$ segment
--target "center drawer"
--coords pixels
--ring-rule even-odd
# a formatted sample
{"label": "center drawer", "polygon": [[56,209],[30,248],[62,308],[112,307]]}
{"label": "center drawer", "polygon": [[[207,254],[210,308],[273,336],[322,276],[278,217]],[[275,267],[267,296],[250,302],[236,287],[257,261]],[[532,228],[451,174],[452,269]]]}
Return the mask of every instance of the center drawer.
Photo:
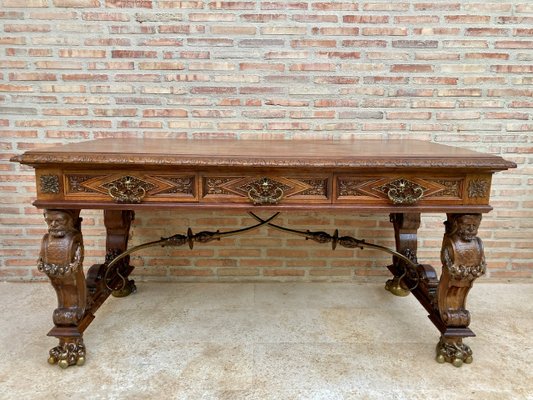
{"label": "center drawer", "polygon": [[258,205],[269,205],[283,203],[305,202],[326,203],[331,203],[332,184],[330,175],[278,175],[268,174],[264,175],[212,174],[205,174],[200,177],[201,182],[200,189],[200,202],[219,202],[248,203]]}

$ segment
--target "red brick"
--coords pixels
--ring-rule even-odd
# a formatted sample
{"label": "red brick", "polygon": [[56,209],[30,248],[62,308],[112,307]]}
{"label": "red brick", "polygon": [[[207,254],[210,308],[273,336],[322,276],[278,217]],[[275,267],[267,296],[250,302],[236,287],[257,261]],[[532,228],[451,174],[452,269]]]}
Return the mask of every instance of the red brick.
{"label": "red brick", "polygon": [[155,51],[150,51],[130,50],[112,50],[111,53],[112,58],[156,58],[157,56],[157,52]]}
{"label": "red brick", "polygon": [[136,34],[145,36],[148,35],[152,35],[156,33],[156,26],[143,26],[121,25],[116,26],[111,26],[107,28],[111,34]]}
{"label": "red brick", "polygon": [[[246,21],[260,23],[264,23],[276,21],[284,21],[287,19],[287,15],[283,14],[244,14],[240,15],[241,19]],[[218,14],[213,14],[216,15]]]}
{"label": "red brick", "polygon": [[34,63],[36,68],[41,69],[56,69],[63,70],[67,69],[74,70],[80,70],[83,68],[83,64],[79,62],[65,61],[37,61]]}
{"label": "red brick", "polygon": [[278,2],[274,1],[266,1],[261,3],[261,10],[285,10],[283,9],[291,10],[305,10],[309,8],[307,2],[297,2],[299,1],[292,2],[282,1]]}
{"label": "red brick", "polygon": [[181,70],[185,69],[185,68],[184,64],[177,62],[140,62],[138,65],[141,70]]}
{"label": "red brick", "polygon": [[293,15],[291,19],[297,22],[302,23],[337,23],[339,18],[335,15],[322,15],[304,14],[302,15]]}
{"label": "red brick", "polygon": [[490,67],[491,71],[499,73],[517,73],[524,74],[533,73],[533,66],[531,65],[495,65]]}
{"label": "red brick", "polygon": [[93,8],[100,7],[100,0],[52,0],[55,7],[81,8]]}
{"label": "red brick", "polygon": [[486,23],[490,22],[490,16],[476,15],[449,15],[444,17],[444,20],[448,23],[456,23],[465,24],[474,23],[472,24],[481,23]]}
{"label": "red brick", "polygon": [[190,9],[200,9],[204,7],[204,2],[202,1],[192,1],[172,0],[159,0],[158,4],[160,8],[165,8]]}
{"label": "red brick", "polygon": [[285,70],[285,66],[284,64],[272,63],[258,63],[244,62],[239,64],[239,69],[243,71],[252,70],[273,71],[277,71],[281,72]]}
{"label": "red brick", "polygon": [[76,58],[103,58],[107,55],[105,50],[94,50],[82,49],[84,50],[76,49],[59,49],[59,57]]}
{"label": "red brick", "polygon": [[335,71],[336,67],[334,64],[326,63],[307,63],[303,64],[292,64],[289,69],[291,71]]}
{"label": "red brick", "polygon": [[131,44],[130,40],[125,38],[87,38],[89,39],[85,39],[84,44],[88,46],[128,46]]}
{"label": "red brick", "polygon": [[396,40],[392,41],[392,47],[399,48],[437,48],[438,46],[438,41],[434,40]]}
{"label": "red brick", "polygon": [[292,40],[291,43],[291,47],[295,48],[308,47],[336,47],[336,41],[334,40],[319,40],[304,39],[300,40]]}
{"label": "red brick", "polygon": [[56,75],[52,73],[30,72],[20,72],[16,73],[9,73],[9,81],[56,81],[57,79]]}
{"label": "red brick", "polygon": [[384,48],[388,46],[388,45],[387,41],[383,40],[343,40],[342,42],[342,46],[345,47],[354,47],[358,48],[375,47]]}
{"label": "red brick", "polygon": [[[48,0],[24,0],[23,7],[26,8],[44,8],[48,7]],[[3,0],[2,5],[4,7],[15,7],[20,8],[21,6],[21,0]]]}
{"label": "red brick", "polygon": [[81,15],[83,20],[92,21],[116,21],[125,22],[130,21],[130,17],[126,14],[121,13],[105,12],[85,12]]}
{"label": "red brick", "polygon": [[389,16],[375,15],[343,15],[343,23],[354,23],[361,24],[365,23],[380,24],[385,24],[389,22]]}
{"label": "red brick", "polygon": [[143,117],[186,117],[188,113],[186,110],[180,109],[147,109],[143,111]]}
{"label": "red brick", "polygon": [[215,35],[255,35],[256,31],[256,27],[250,26],[210,26],[210,32]]}
{"label": "red brick", "polygon": [[207,6],[211,9],[215,9],[236,10],[246,10],[255,9],[255,5],[254,2],[236,1],[217,1],[215,2],[210,2]]}
{"label": "red brick", "polygon": [[0,37],[0,44],[15,45],[22,45],[26,44],[26,38],[22,37]]}
{"label": "red brick", "polygon": [[362,29],[362,35],[365,36],[406,36],[408,32],[407,28],[390,28],[366,27]]}
{"label": "red brick", "polygon": [[431,65],[413,64],[397,64],[391,66],[391,72],[410,72],[414,73],[427,72],[433,72],[433,66]]}
{"label": "red brick", "polygon": [[63,74],[62,77],[63,81],[80,81],[99,82],[103,82],[108,80],[110,76],[103,74],[86,74],[80,73],[82,74]]}
{"label": "red brick", "polygon": [[508,36],[508,35],[510,31],[509,29],[501,28],[467,28],[465,31],[465,35],[468,36]]}
{"label": "red brick", "polygon": [[152,8],[153,0],[105,0],[105,6],[112,8]]}
{"label": "red brick", "polygon": [[368,2],[370,3],[365,3],[362,8],[365,11],[406,11],[410,8],[408,3],[377,3]]}
{"label": "red brick", "polygon": [[205,33],[205,26],[179,25],[160,25],[158,28],[158,32],[164,34],[182,34],[201,33]]}
{"label": "red brick", "polygon": [[51,31],[51,26],[47,24],[4,24],[4,32],[12,32],[19,33],[23,32],[36,33],[45,33]]}
{"label": "red brick", "polygon": [[495,48],[500,49],[532,49],[533,47],[533,41],[524,41],[526,40],[514,41],[509,40],[507,41],[496,41],[495,44]]}
{"label": "red brick", "polygon": [[61,109],[57,108],[45,108],[47,109],[43,109],[43,115],[48,115],[69,116],[84,116],[88,115],[88,109],[86,108],[63,108]]}
{"label": "red brick", "polygon": [[320,51],[316,53],[318,57],[323,57],[333,59],[360,59],[361,57],[361,52],[357,52],[335,51]]}

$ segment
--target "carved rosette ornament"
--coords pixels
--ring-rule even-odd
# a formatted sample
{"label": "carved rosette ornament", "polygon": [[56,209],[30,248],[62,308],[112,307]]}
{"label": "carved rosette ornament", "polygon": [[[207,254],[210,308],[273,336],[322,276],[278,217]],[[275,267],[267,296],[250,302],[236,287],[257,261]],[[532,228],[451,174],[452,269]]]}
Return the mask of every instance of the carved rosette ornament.
{"label": "carved rosette ornament", "polygon": [[[448,214],[448,219],[445,223],[446,228],[441,253],[441,259],[443,267],[437,293],[437,306],[442,322],[448,327],[467,327],[470,323],[470,314],[466,307],[466,298],[473,284],[474,280],[485,273],[486,267],[482,241],[477,235],[478,230],[481,219],[481,214]],[[445,361],[451,362],[455,364],[454,359],[465,361],[471,358],[471,353],[467,346],[462,344],[461,338],[442,337],[437,352],[437,360],[441,361],[443,356]],[[451,358],[447,355],[449,346],[460,348],[464,357]]]}
{"label": "carved rosette ornament", "polygon": [[[53,321],[57,329],[77,327],[85,314],[87,302],[86,285],[82,264],[83,260],[83,243],[80,229],[79,210],[46,210],[44,214],[45,220],[48,226],[48,233],[42,238],[41,249],[38,264],[39,270],[47,274],[57,294],[58,306],[53,313]],[[59,346],[51,350],[49,362],[58,362],[63,360],[61,367],[76,364],[79,357],[82,344],[81,335],[76,337],[61,337]]]}
{"label": "carved rosette ornament", "polygon": [[58,194],[60,191],[60,186],[59,177],[56,175],[43,175],[39,177],[40,185],[40,189],[41,193],[52,194]]}
{"label": "carved rosette ornament", "polygon": [[468,197],[471,198],[483,198],[487,196],[488,194],[489,189],[490,185],[489,181],[486,179],[478,179],[470,181],[470,182],[468,186]]}

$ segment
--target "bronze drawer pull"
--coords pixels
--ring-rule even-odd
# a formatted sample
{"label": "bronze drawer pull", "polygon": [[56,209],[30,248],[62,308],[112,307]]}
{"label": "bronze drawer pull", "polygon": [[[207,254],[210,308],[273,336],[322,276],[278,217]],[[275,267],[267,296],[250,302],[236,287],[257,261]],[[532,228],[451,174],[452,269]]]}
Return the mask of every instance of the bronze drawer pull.
{"label": "bronze drawer pull", "polygon": [[146,195],[146,191],[141,184],[141,182],[130,176],[123,176],[120,180],[116,182],[108,188],[108,194],[118,203],[140,203],[145,196]]}
{"label": "bronze drawer pull", "polygon": [[424,193],[424,188],[421,186],[411,181],[404,179],[398,179],[393,181],[388,184],[387,196],[395,205],[400,204],[412,205],[419,201],[423,197]]}
{"label": "bronze drawer pull", "polygon": [[284,197],[284,192],[277,182],[265,177],[257,181],[252,183],[252,187],[248,191],[248,198],[252,201],[254,205],[276,204]]}

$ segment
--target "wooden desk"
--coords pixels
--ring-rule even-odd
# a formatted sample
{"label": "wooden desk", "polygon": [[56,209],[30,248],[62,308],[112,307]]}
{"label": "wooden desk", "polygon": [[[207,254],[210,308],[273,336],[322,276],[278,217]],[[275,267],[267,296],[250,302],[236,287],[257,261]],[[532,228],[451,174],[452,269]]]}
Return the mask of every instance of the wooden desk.
{"label": "wooden desk", "polygon": [[[305,141],[260,141],[141,139],[105,139],[29,151],[11,160],[35,167],[37,196],[34,206],[44,209],[49,231],[43,237],[38,266],[49,277],[58,295],[58,307],[53,314],[54,327],[48,334],[59,338],[59,345],[50,351],[49,362],[65,367],[85,362],[85,351],[82,335],[93,319],[96,311],[112,292],[116,295],[127,295],[135,286],[128,277],[133,269],[126,254],[129,228],[136,209],[226,209],[291,211],[296,210],[336,210],[342,212],[389,213],[395,231],[396,247],[389,269],[394,276],[386,285],[393,294],[404,295],[412,292],[428,312],[431,320],[442,334],[437,347],[437,360],[459,366],[472,361],[472,352],[462,339],[474,335],[469,328],[470,316],[465,307],[466,297],[475,279],[484,274],[486,267],[481,240],[476,236],[482,213],[490,211],[489,199],[492,173],[517,166],[500,157],[427,142],[407,140]],[[443,270],[440,280],[432,266],[417,261],[417,229],[423,212],[441,212],[447,214],[441,255]],[[89,268],[86,278],[83,269],[83,242],[79,215],[81,209],[102,209],[107,233],[106,260]],[[322,232],[298,231],[258,218],[258,223],[301,235],[318,242],[354,248],[369,245],[355,238]],[[206,242],[220,237],[219,232],[201,232],[194,235],[190,229],[186,234],[178,234],[158,244],[175,246]]]}

